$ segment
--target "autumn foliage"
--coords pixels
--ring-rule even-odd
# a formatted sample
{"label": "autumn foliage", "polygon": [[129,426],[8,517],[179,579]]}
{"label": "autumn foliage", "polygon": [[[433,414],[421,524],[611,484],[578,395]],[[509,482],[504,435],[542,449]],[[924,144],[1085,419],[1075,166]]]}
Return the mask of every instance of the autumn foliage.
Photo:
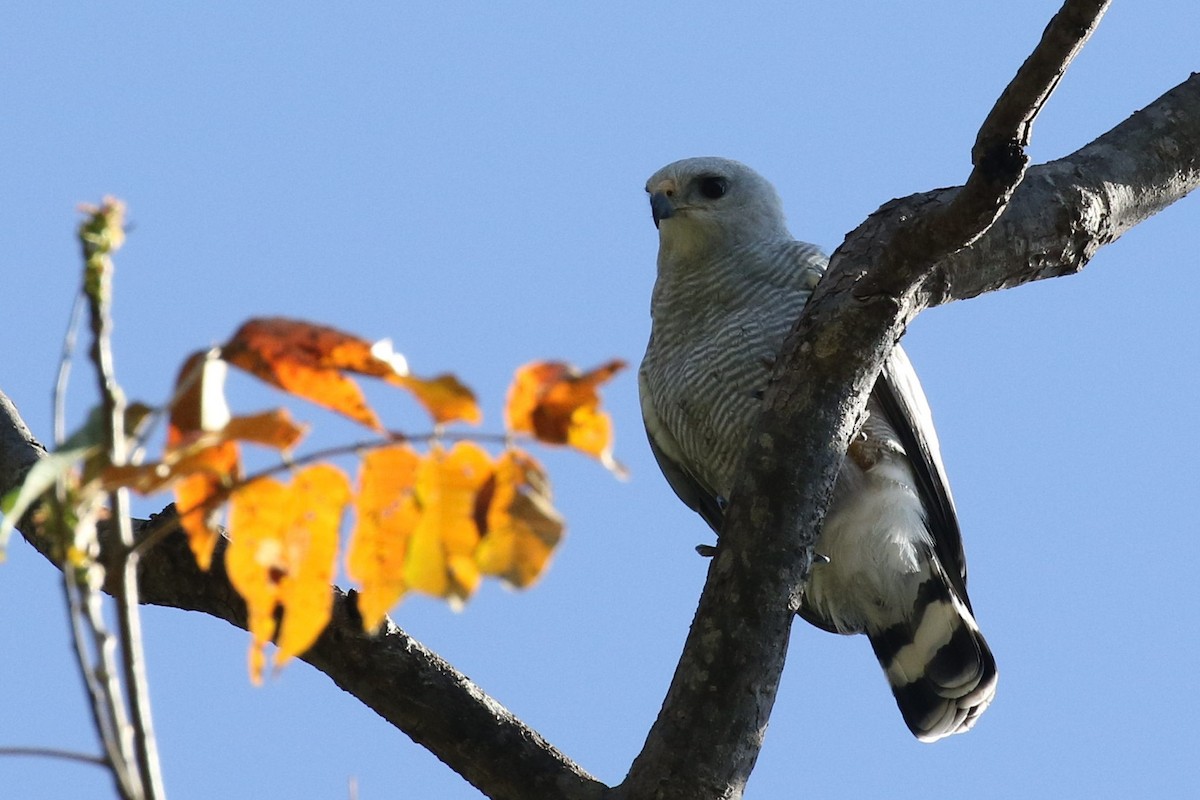
{"label": "autumn foliage", "polygon": [[[247,602],[251,677],[261,681],[269,641],[277,645],[276,667],[308,649],[328,623],[339,556],[344,551],[346,573],[358,584],[357,601],[365,629],[373,632],[408,591],[419,591],[461,606],[489,575],[517,589],[532,585],[543,572],[563,535],[564,523],[553,507],[548,476],[540,464],[517,444],[526,439],[570,447],[594,457],[617,475],[624,471],[612,456],[612,423],[600,406],[598,388],[626,365],[614,360],[586,373],[562,362],[532,362],[517,370],[507,398],[504,434],[470,436],[445,430],[453,423],[479,424],[483,417],[473,392],[451,374],[418,377],[387,340],[372,342],[330,327],[282,317],[247,320],[222,346],[191,354],[180,368],[171,400],[158,411],[168,417],[164,449],[156,461],[111,457],[104,446],[104,408],[97,408],[84,426],[32,469],[21,487],[0,499],[0,550],[13,523],[53,490],[60,513],[69,501],[74,517],[93,526],[110,494],[126,488],[144,494],[172,490],[181,526],[200,569],[210,570],[228,508],[226,568],[231,583]],[[226,401],[225,380],[230,366],[295,396],[338,413],[371,431],[371,439],[307,455],[294,452],[308,430],[283,408],[236,416]],[[102,207],[85,207],[88,218],[79,230],[86,257],[85,294],[106,298],[113,269],[109,255],[122,241],[123,204],[108,198]],[[387,429],[356,381],[365,376],[406,391],[431,418],[434,432],[417,437]],[[124,432],[139,453],[155,410],[135,402],[124,407]],[[245,444],[274,450],[281,456],[274,466],[248,474],[241,451]],[[62,542],[64,560],[82,566],[90,558],[69,534]],[[356,480],[325,459],[358,458]],[[479,444],[487,439],[501,446],[495,455]],[[350,516],[348,543],[341,547],[344,522]]]}
{"label": "autumn foliage", "polygon": [[[365,629],[376,630],[407,591],[420,591],[461,605],[488,575],[520,589],[537,581],[562,537],[564,524],[551,502],[549,479],[539,463],[515,443],[522,437],[573,447],[620,471],[612,456],[612,421],[601,409],[597,388],[625,365],[617,360],[585,373],[560,362],[534,362],[518,369],[508,396],[504,445],[496,456],[462,435],[450,446],[443,426],[454,422],[480,423],[482,415],[472,392],[453,376],[416,377],[387,341],[372,343],[336,329],[290,319],[270,318],[249,320],[221,347],[192,354],[181,367],[169,413],[165,451],[157,462],[107,469],[103,477],[106,488],[125,486],[146,494],[171,488],[184,532],[200,567],[209,569],[220,536],[223,509],[229,506],[226,566],[231,582],[248,603],[252,676],[258,682],[266,665],[266,643],[277,644],[276,667],[309,648],[328,622],[344,517],[350,509],[353,519],[345,552],[346,573],[358,586],[357,598]],[[230,365],[283,390],[343,415],[377,434],[378,440],[347,449],[360,458],[355,482],[334,464],[296,457],[292,452],[307,430],[282,409],[244,416],[232,414],[225,399],[224,381]],[[435,423],[422,451],[407,436],[387,430],[355,380],[364,375],[408,391]],[[276,449],[285,459],[279,467],[247,476],[240,451],[245,443]]]}

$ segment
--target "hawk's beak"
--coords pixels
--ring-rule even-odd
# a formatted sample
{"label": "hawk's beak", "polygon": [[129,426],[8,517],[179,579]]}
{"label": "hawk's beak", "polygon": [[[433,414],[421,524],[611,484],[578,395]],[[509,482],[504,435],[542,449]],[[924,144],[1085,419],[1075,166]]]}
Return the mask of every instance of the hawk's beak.
{"label": "hawk's beak", "polygon": [[653,220],[657,229],[662,220],[672,217],[675,212],[674,206],[666,193],[659,191],[651,194],[650,199]]}

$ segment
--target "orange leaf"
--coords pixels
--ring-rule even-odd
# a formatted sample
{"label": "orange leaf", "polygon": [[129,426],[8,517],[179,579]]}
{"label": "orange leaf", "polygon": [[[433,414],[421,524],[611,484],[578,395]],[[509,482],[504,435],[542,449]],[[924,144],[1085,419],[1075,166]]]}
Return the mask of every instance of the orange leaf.
{"label": "orange leaf", "polygon": [[487,528],[475,552],[476,562],[483,573],[498,576],[510,585],[520,588],[528,587],[540,576],[557,544],[561,539],[564,526],[561,518],[552,506],[548,479],[542,467],[527,453],[514,449],[502,454],[496,461],[491,499],[487,510]]}
{"label": "orange leaf", "polygon": [[180,523],[187,536],[190,547],[200,568],[206,572],[210,567],[213,551],[220,536],[219,523],[219,508],[226,498],[226,488],[240,477],[239,451],[235,443],[227,441],[203,450],[193,456],[191,471],[174,483],[175,505],[180,515]]}
{"label": "orange leaf", "polygon": [[318,464],[297,472],[290,486],[268,478],[258,479],[235,491],[231,505],[231,542],[226,554],[226,565],[230,581],[248,604],[249,628],[253,638],[250,660],[252,681],[260,682],[266,643],[275,636],[275,608],[282,607],[276,668],[308,649],[327,624],[332,606],[331,590],[340,522],[350,491],[345,475],[332,465]]}
{"label": "orange leaf", "polygon": [[346,371],[389,379],[399,374],[391,361],[376,357],[372,343],[335,329],[300,321],[281,318],[251,319],[241,327],[221,350],[224,359],[264,381],[344,415],[374,430],[383,430],[380,421],[367,404],[359,386],[342,372]]}
{"label": "orange leaf", "polygon": [[476,518],[476,500],[479,489],[490,477],[492,470],[489,456],[479,446],[469,442],[459,442],[448,452],[436,447],[422,460],[417,472],[416,499],[422,513],[411,538],[403,578],[408,587],[457,602],[468,598],[478,586],[480,575],[473,558],[473,552],[480,538],[480,525]]}
{"label": "orange leaf", "polygon": [[613,360],[584,374],[564,362],[533,362],[518,369],[509,391],[506,412],[507,427],[513,432],[531,434],[540,441],[553,444],[567,444],[599,459],[608,467],[616,471],[620,469],[611,456],[612,434],[611,421],[607,414],[599,409],[600,401],[597,388],[626,366],[624,361]]}
{"label": "orange leaf", "polygon": [[462,421],[477,424],[482,421],[482,414],[472,391],[451,374],[441,374],[429,380],[410,375],[404,375],[388,378],[390,382],[407,388],[425,408],[437,424],[444,424],[457,421]]}
{"label": "orange leaf", "polygon": [[355,501],[357,519],[347,556],[347,573],[361,586],[357,601],[365,631],[376,631],[391,607],[396,604],[405,591],[404,564],[411,536],[419,521],[420,511],[413,493],[421,457],[406,444],[369,451],[363,458],[359,478],[359,491]]}
{"label": "orange leaf", "polygon": [[282,450],[287,450],[296,445],[306,432],[307,426],[299,425],[294,422],[286,409],[281,408],[246,416],[236,416],[219,432],[222,438],[244,441]]}

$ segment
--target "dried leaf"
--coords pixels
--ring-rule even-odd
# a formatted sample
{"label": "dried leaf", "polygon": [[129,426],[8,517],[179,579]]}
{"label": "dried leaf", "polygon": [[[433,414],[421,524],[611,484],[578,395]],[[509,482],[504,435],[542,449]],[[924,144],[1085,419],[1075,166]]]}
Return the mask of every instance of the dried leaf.
{"label": "dried leaf", "polygon": [[276,668],[308,649],[327,624],[332,606],[331,590],[341,515],[350,493],[346,476],[334,466],[320,463],[297,472],[290,486],[265,477],[236,490],[231,503],[231,542],[226,554],[226,565],[231,583],[247,602],[250,630],[253,640],[250,658],[251,679],[256,683],[261,682],[265,645],[275,637],[275,609],[282,608]]}
{"label": "dried leaf", "polygon": [[611,458],[612,426],[610,417],[599,408],[600,400],[597,388],[626,366],[623,361],[614,360],[583,374],[573,366],[562,362],[535,362],[518,368],[508,394],[506,417],[508,429],[516,433],[528,433],[545,443],[569,445],[599,459],[610,469],[621,471],[620,466]]}
{"label": "dried leaf", "polygon": [[224,465],[225,460],[212,454],[212,449],[238,440],[286,450],[294,446],[306,432],[306,428],[293,422],[286,409],[276,409],[258,414],[232,418],[226,426],[216,431],[201,431],[184,434],[172,427],[167,438],[174,443],[164,452],[162,461],[139,465],[106,466],[101,475],[104,488],[108,490],[119,487],[129,488],[141,494],[146,495],[165,490],[177,481],[199,472],[216,473],[227,485],[232,482],[228,468],[214,469],[214,460]]}
{"label": "dried leaf", "polygon": [[296,424],[287,410],[282,408],[245,416],[233,417],[219,433],[222,438],[243,441],[283,450],[288,450],[295,446],[307,431],[307,426]]}
{"label": "dried leaf", "polygon": [[416,500],[421,511],[421,516],[412,535],[403,578],[408,587],[456,602],[464,600],[474,592],[480,580],[480,574],[472,556],[480,538],[480,526],[476,518],[476,497],[479,490],[490,477],[492,470],[490,458],[479,446],[468,442],[459,442],[448,452],[436,447],[422,460],[417,473]]}
{"label": "dried leaf", "polygon": [[306,322],[281,318],[261,318],[246,322],[220,350],[224,359],[264,381],[344,415],[374,430],[383,430],[379,419],[367,404],[359,386],[342,372],[351,372],[389,379],[398,375],[393,363],[375,356],[372,343],[338,330]]}
{"label": "dried leaf", "polygon": [[372,354],[393,367],[392,373],[381,376],[391,383],[409,390],[432,417],[437,425],[458,421],[463,421],[478,424],[482,418],[474,393],[451,374],[442,374],[430,379],[421,378],[410,373],[407,361],[402,355],[395,352],[391,340],[383,339],[372,345]]}
{"label": "dried leaf", "polygon": [[496,461],[491,497],[487,513],[487,528],[475,552],[476,563],[484,574],[498,576],[511,586],[524,588],[536,581],[546,566],[553,551],[561,539],[564,526],[562,519],[552,506],[548,479],[540,464],[524,451],[513,449],[502,454]]}
{"label": "dried leaf", "polygon": [[84,203],[79,206],[79,211],[88,216],[78,227],[78,237],[83,247],[85,262],[85,288],[90,295],[99,290],[100,272],[111,272],[111,254],[120,249],[125,239],[124,223],[125,203],[111,196],[105,196],[100,206]]}
{"label": "dried leaf", "polygon": [[360,470],[358,495],[355,500],[356,522],[347,557],[347,573],[361,586],[357,600],[365,631],[376,631],[391,607],[397,603],[405,591],[404,566],[411,536],[421,517],[414,493],[421,457],[406,444],[370,451],[364,456]]}

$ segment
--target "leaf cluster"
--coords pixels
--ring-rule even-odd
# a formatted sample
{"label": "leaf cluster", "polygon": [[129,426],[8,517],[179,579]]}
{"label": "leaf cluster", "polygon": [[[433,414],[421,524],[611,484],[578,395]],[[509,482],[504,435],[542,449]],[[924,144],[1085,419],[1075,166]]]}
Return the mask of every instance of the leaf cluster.
{"label": "leaf cluster", "polygon": [[[526,588],[538,580],[563,536],[564,521],[553,506],[549,477],[540,463],[518,444],[523,438],[570,447],[590,455],[618,474],[623,470],[612,456],[612,424],[596,390],[625,365],[615,360],[585,374],[562,362],[534,362],[517,369],[507,397],[504,435],[489,437],[503,445],[495,456],[465,435],[448,436],[444,426],[483,420],[474,393],[452,374],[416,377],[388,340],[372,342],[330,327],[290,318],[249,319],[221,346],[189,355],[179,371],[173,398],[166,406],[167,430],[164,449],[154,461],[116,465],[106,461],[96,420],[72,437],[4,502],[5,520],[15,520],[61,480],[76,505],[91,506],[94,499],[124,487],[143,494],[172,491],[182,527],[199,567],[209,570],[219,538],[228,531],[226,565],[231,581],[248,605],[252,638],[250,670],[253,681],[262,680],[268,641],[277,643],[276,667],[307,650],[329,622],[332,603],[330,588],[340,554],[353,581],[365,630],[377,630],[390,610],[411,590],[463,604],[489,575],[513,587]],[[298,457],[293,452],[308,431],[283,408],[234,415],[226,399],[225,380],[230,365],[290,394],[341,414],[373,432],[373,439]],[[430,416],[435,433],[416,438],[386,429],[354,378],[368,376],[409,392]],[[247,475],[240,450],[246,443],[277,450],[279,464]],[[127,431],[142,437],[157,414],[145,405],[131,404],[127,413]],[[348,454],[358,459],[356,480],[327,459]],[[339,546],[346,512],[353,513],[346,547]]]}

